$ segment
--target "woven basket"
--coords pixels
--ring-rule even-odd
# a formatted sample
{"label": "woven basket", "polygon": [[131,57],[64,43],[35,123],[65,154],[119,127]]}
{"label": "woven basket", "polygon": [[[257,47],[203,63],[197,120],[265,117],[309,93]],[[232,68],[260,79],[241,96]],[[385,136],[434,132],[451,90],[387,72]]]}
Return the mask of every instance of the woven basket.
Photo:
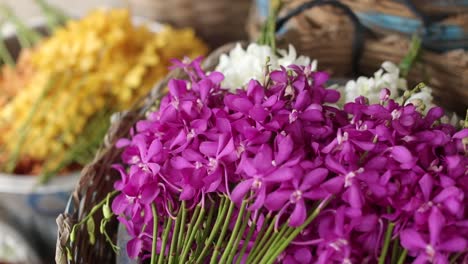
{"label": "woven basket", "polygon": [[426,48],[437,51],[446,51],[458,48],[468,48],[468,2],[457,1],[401,0],[340,0],[344,3],[350,6],[356,13],[364,24],[376,32],[385,34],[390,33],[398,33],[406,35],[417,33],[421,35],[423,40],[423,44]]}
{"label": "woven basket", "polygon": [[[391,61],[398,64],[406,54],[410,45],[410,39],[400,34],[376,34],[366,28],[364,34],[355,21],[355,16],[342,7],[344,1],[354,1],[350,0],[340,1],[341,5],[331,4],[338,1],[320,1],[290,0],[285,2],[288,14],[296,13],[284,27],[280,29],[279,46],[286,49],[285,43],[292,43],[297,49],[299,53],[318,60],[319,69],[328,71],[338,77],[347,78],[358,75],[372,75],[381,65],[383,61]],[[410,86],[423,81],[433,88],[436,103],[448,110],[457,112],[463,117],[468,106],[468,52],[457,50],[441,53],[423,49],[421,58],[414,66],[408,77]],[[248,24],[248,31],[251,39],[256,39],[259,33],[259,26],[263,18],[259,15],[261,7],[256,6],[251,13]],[[295,11],[307,9],[306,7],[311,7],[306,11],[300,14]],[[371,0],[353,0],[357,1],[373,1]]]}
{"label": "woven basket", "polygon": [[[106,240],[104,236],[98,235],[94,245],[90,244],[88,235],[86,228],[78,229],[76,233],[76,237],[71,249],[73,260],[67,260],[67,253],[64,247],[69,239],[72,226],[84,218],[96,204],[105,199],[108,193],[114,190],[113,183],[121,177],[111,167],[111,165],[120,161],[120,155],[121,151],[115,147],[115,142],[122,137],[129,137],[129,132],[136,122],[144,118],[147,111],[152,108],[157,100],[166,93],[165,89],[169,80],[173,78],[182,78],[186,77],[181,70],[177,70],[170,73],[164,80],[160,81],[144,99],[138,103],[129,111],[114,116],[109,130],[105,137],[103,145],[93,161],[82,170],[80,180],[73,193],[70,206],[71,213],[62,214],[57,218],[58,230],[58,235],[56,255],[56,263],[78,263],[82,264],[97,263],[115,263],[115,254]],[[235,44],[231,43],[223,46],[217,49],[206,58],[203,64],[203,68],[207,70],[213,70],[218,63],[220,55],[227,52],[233,48]],[[107,225],[108,233],[114,235],[113,239],[116,240],[118,223],[115,219]],[[103,216],[100,211],[93,216],[95,223],[100,223]]]}
{"label": "woven basket", "polygon": [[195,29],[198,35],[208,42],[211,47],[214,48],[229,42],[248,38],[245,29],[245,17],[251,5],[252,0],[238,0],[234,1],[228,0],[201,0],[197,1],[189,0],[129,0],[129,4],[131,9],[134,14],[156,20],[159,22],[168,23],[178,27],[191,27]]}

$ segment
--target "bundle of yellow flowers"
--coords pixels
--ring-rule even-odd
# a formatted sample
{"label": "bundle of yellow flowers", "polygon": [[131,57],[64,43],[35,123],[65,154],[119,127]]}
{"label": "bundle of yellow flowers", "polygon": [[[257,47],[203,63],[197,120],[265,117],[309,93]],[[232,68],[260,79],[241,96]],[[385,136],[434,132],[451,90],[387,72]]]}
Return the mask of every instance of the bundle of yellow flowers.
{"label": "bundle of yellow flowers", "polygon": [[34,161],[35,166],[29,166],[30,171],[43,171],[59,170],[71,164],[83,161],[88,145],[101,141],[101,136],[106,132],[110,113],[128,108],[139,98],[148,92],[155,83],[167,74],[171,58],[196,57],[206,53],[207,49],[204,43],[196,37],[192,29],[176,29],[166,26],[155,32],[145,25],[136,26],[128,11],[123,9],[109,10],[96,10],[82,19],[69,21],[64,27],[58,29],[48,38],[43,40],[32,50],[29,58],[33,71],[25,86],[5,105],[0,110],[0,145],[3,157],[7,157],[1,170],[26,172],[21,167],[21,161]]}

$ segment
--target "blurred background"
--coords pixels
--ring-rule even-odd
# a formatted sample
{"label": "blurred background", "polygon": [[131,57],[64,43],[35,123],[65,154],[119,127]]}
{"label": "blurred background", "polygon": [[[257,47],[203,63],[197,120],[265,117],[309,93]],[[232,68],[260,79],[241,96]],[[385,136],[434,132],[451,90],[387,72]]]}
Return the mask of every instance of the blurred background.
{"label": "blurred background", "polygon": [[[77,1],[59,0],[50,0],[48,2],[62,9],[69,14],[73,16],[78,16],[85,13],[90,10],[98,6],[109,7],[119,7],[126,6],[127,2],[123,0],[81,0]],[[19,17],[23,18],[27,18],[40,16],[41,12],[39,7],[30,0],[0,0],[0,3],[9,5],[13,8]]]}

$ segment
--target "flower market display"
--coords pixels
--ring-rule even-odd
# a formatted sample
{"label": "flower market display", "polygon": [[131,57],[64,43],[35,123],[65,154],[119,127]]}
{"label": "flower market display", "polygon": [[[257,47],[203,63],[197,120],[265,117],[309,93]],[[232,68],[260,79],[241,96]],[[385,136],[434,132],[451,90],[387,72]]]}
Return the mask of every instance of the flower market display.
{"label": "flower market display", "polygon": [[74,242],[78,228],[86,228],[93,244],[96,239],[93,212],[103,212],[100,231],[118,251],[104,225],[115,215],[131,237],[125,249],[129,257],[156,263],[377,263],[381,264],[426,263],[466,263],[468,259],[468,120],[463,124],[464,128],[443,122],[444,110],[431,104],[430,89],[421,84],[414,88],[407,88],[395,65],[386,62],[373,78],[362,77],[350,82],[343,88],[328,87],[329,75],[316,69],[316,63],[305,57],[298,58],[293,47],[286,51],[276,52],[271,20],[266,24],[265,37],[257,44],[251,44],[245,49],[239,46],[221,58],[215,71],[203,71],[200,59],[175,61],[173,67],[185,71],[187,78],[169,80],[167,93],[131,130],[128,137],[120,139],[116,144],[122,150],[121,159],[112,167],[121,174],[111,193],[71,229],[70,243]]}
{"label": "flower market display", "polygon": [[128,11],[119,10],[97,10],[78,20],[70,20],[64,26],[54,29],[50,37],[44,38],[24,47],[17,65],[3,65],[0,86],[0,132],[0,171],[18,174],[54,174],[61,171],[77,169],[80,164],[84,165],[92,158],[108,127],[110,115],[114,112],[128,108],[149,91],[156,82],[167,74],[171,58],[195,57],[206,53],[207,49],[202,41],[197,38],[191,29],[175,29],[165,25],[155,31],[144,25],[136,25]]}

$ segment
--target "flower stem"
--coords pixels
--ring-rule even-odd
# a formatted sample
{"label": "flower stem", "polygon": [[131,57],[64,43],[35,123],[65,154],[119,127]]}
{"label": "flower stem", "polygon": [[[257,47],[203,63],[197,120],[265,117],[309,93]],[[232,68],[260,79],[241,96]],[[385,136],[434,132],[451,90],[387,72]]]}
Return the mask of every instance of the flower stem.
{"label": "flower stem", "polygon": [[450,264],[455,264],[459,257],[461,257],[464,253],[468,252],[466,250],[465,251],[459,252],[453,256],[452,256],[450,260]]}
{"label": "flower stem", "polygon": [[179,242],[177,246],[177,252],[181,252],[183,248],[184,243],[182,243],[183,239],[184,230],[186,225],[186,219],[187,215],[186,202],[184,201],[182,201],[182,205],[180,210],[182,210],[181,220],[181,224],[179,228],[178,237],[177,239]]}
{"label": "flower stem", "polygon": [[226,262],[229,257],[228,257],[231,253],[232,250],[233,252],[233,246],[236,239],[239,231],[243,222],[243,218],[247,203],[248,202],[245,198],[242,202],[236,221],[235,225],[230,237],[227,245],[221,257],[220,262],[221,263],[222,263]]}
{"label": "flower stem", "polygon": [[206,241],[205,239],[205,244],[203,249],[199,256],[197,258],[195,263],[203,263],[203,260],[207,254],[211,247],[210,246],[212,242],[217,234],[219,229],[220,229],[222,221],[226,221],[226,214],[228,210],[228,205],[227,207],[228,202],[228,198],[224,198],[221,202],[220,211],[219,209],[217,217],[213,228],[211,231],[210,235]]}
{"label": "flower stem", "polygon": [[156,208],[154,202],[152,205],[153,223],[153,239],[152,243],[151,262],[149,263],[153,264],[156,264],[157,254],[156,249],[158,233],[158,218]]}
{"label": "flower stem", "polygon": [[251,225],[248,233],[246,238],[243,243],[243,245],[237,259],[236,264],[240,264],[244,256],[245,252],[247,249],[248,245],[255,230],[257,222],[257,217],[254,216],[254,219]]}
{"label": "flower stem", "polygon": [[393,231],[395,224],[391,222],[390,222],[388,226],[386,231],[384,243],[383,247],[381,251],[381,255],[380,255],[378,263],[381,264],[385,264],[386,260],[386,258],[390,244]]}
{"label": "flower stem", "polygon": [[[275,223],[277,216],[275,216],[270,223],[269,227],[266,230],[264,234],[259,234],[259,235],[254,243],[254,246],[251,251],[248,257],[247,262],[248,263],[250,263],[257,258],[257,256],[262,249],[262,248],[265,244],[269,238],[272,231],[273,231]],[[264,225],[263,225],[261,230],[263,231],[266,226],[265,225],[269,219],[270,215],[267,216],[268,219],[265,219]],[[260,239],[259,241],[256,240]]]}
{"label": "flower stem", "polygon": [[[182,218],[181,216],[184,208],[182,206],[179,210],[177,217],[176,222],[172,236],[171,245],[170,244],[169,254],[169,258],[168,262],[169,264],[173,264],[175,262],[177,247],[177,245],[179,241],[177,238],[178,238],[178,234],[180,227],[180,225],[185,224],[182,222]],[[153,242],[154,244],[154,239]]]}
{"label": "flower stem", "polygon": [[408,253],[406,249],[402,252],[402,253],[397,263],[398,264],[404,264],[405,260],[406,260],[407,254]]}
{"label": "flower stem", "polygon": [[276,231],[273,235],[261,249],[261,250],[257,256],[256,259],[255,264],[258,260],[258,263],[262,263],[267,260],[269,259],[268,251],[270,251],[274,252],[274,249],[279,247],[281,244],[280,245],[281,240],[285,238],[285,234],[287,230],[290,230],[286,222],[282,227],[280,231]]}
{"label": "flower stem", "polygon": [[234,209],[234,205],[235,205],[232,201],[228,199],[229,208],[228,211],[226,218],[223,220],[225,221],[221,231],[220,237],[219,235],[217,242],[215,246],[214,251],[210,260],[210,264],[213,264],[217,262],[217,258],[221,247],[225,236],[227,232],[227,230],[229,226],[229,220],[231,217],[232,213]]}
{"label": "flower stem", "polygon": [[244,220],[239,232],[238,233],[235,241],[233,246],[233,250],[232,250],[229,258],[228,259],[227,263],[233,263],[234,258],[236,254],[238,248],[243,235],[247,227],[249,220],[251,216],[251,211],[249,210],[246,215],[245,220]]}
{"label": "flower stem", "polygon": [[[197,241],[197,245],[195,253],[189,258],[189,262],[193,263],[193,261],[197,259],[200,255],[201,254],[204,247],[201,246],[213,230],[211,229],[214,216],[214,212],[216,211],[216,206],[212,203],[210,207],[207,219],[203,225],[203,231],[198,233],[200,234],[199,235]],[[218,213],[219,215],[219,210]]]}
{"label": "flower stem", "polygon": [[393,243],[392,248],[391,262],[392,264],[396,264],[398,260],[397,257],[398,257],[400,252],[399,240],[400,239],[396,238]]}
{"label": "flower stem", "polygon": [[196,221],[191,231],[188,235],[188,240],[183,241],[185,242],[185,243],[183,251],[180,259],[180,263],[185,263],[185,259],[187,258],[189,251],[191,247],[196,234],[199,230],[198,229],[201,223],[204,218],[205,212],[205,208],[202,208],[201,206],[197,206],[197,207],[201,207],[200,211],[200,212],[197,217]]}
{"label": "flower stem", "polygon": [[277,258],[297,235],[315,219],[322,210],[323,208],[327,206],[331,199],[331,197],[327,197],[329,198],[326,198],[317,206],[316,207],[312,213],[300,227],[294,228],[290,231],[286,237],[286,239],[283,239],[278,246],[271,250],[271,253],[267,259],[267,261],[261,263],[271,264],[275,262]]}
{"label": "flower stem", "polygon": [[158,261],[158,264],[163,264],[164,262],[167,242],[171,228],[173,219],[171,217],[167,217],[167,223],[163,234],[161,247],[160,254]]}

